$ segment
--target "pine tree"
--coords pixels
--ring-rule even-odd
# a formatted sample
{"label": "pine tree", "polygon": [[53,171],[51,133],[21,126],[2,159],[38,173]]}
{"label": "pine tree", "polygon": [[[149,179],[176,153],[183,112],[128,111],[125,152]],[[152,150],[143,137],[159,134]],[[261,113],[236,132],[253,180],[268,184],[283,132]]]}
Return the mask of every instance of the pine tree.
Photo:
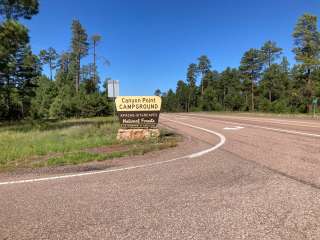
{"label": "pine tree", "polygon": [[98,44],[101,40],[101,36],[96,34],[97,35],[93,35],[91,38],[93,46],[93,59],[94,73],[93,80],[96,85],[98,84],[97,77],[97,69],[96,58],[97,60],[96,53],[96,48]]}
{"label": "pine tree", "polygon": [[44,65],[48,64],[50,73],[50,80],[53,80],[53,69],[54,71],[57,67],[57,61],[59,56],[54,48],[51,47],[47,50],[41,50],[39,55],[42,65]]}
{"label": "pine tree", "polygon": [[320,49],[320,35],[317,28],[317,17],[309,14],[305,14],[300,17],[295,27],[293,34],[295,47],[293,51],[295,54],[295,59],[300,63],[302,67],[305,71],[305,77],[306,81],[305,94],[308,99],[308,110],[311,111],[311,102],[314,95],[314,89],[312,77],[312,72],[319,67],[320,63],[319,59]]}
{"label": "pine tree", "polygon": [[180,80],[177,82],[176,95],[178,107],[177,105],[178,109],[178,110],[183,111],[188,111],[189,90],[187,84],[182,80]]}
{"label": "pine tree", "polygon": [[52,81],[45,76],[43,75],[36,80],[37,87],[35,91],[35,96],[32,100],[31,113],[31,117],[35,119],[46,119],[50,117],[49,112],[50,107],[52,103],[56,97],[58,93],[57,87],[55,81]]}
{"label": "pine tree", "polygon": [[32,53],[30,46],[25,47],[20,49],[19,50],[16,55],[16,60],[17,60],[15,68],[16,68],[15,72],[12,74],[15,85],[21,104],[21,117],[23,118],[29,114],[31,104],[31,100],[35,95],[35,90],[37,86],[36,83],[37,79],[40,75],[41,71],[41,66],[40,61],[38,57]]}
{"label": "pine tree", "polygon": [[163,95],[162,99],[163,99],[162,107],[164,111],[170,112],[174,112],[178,110],[177,109],[176,95],[172,89],[169,89],[167,93]]}
{"label": "pine tree", "polygon": [[80,83],[80,79],[81,59],[84,57],[88,54],[88,46],[89,46],[87,33],[78,20],[74,20],[72,24],[72,45],[71,43],[72,49],[72,53],[75,60],[75,86],[77,94],[79,91]]}
{"label": "pine tree", "polygon": [[59,72],[62,72],[67,73],[69,70],[72,58],[71,53],[67,52],[65,52],[61,54],[60,58],[59,58],[57,63],[57,67],[59,67]]}
{"label": "pine tree", "polygon": [[251,110],[253,111],[255,110],[254,97],[254,90],[256,82],[258,79],[260,75],[262,69],[263,63],[261,59],[261,55],[259,50],[253,48],[244,53],[244,55],[241,60],[240,69],[241,72],[245,78],[246,79],[250,81],[251,85]]}
{"label": "pine tree", "polygon": [[161,96],[161,90],[160,89],[156,89],[154,93],[155,96]]}
{"label": "pine tree", "polygon": [[3,95],[5,107],[2,111],[7,112],[4,117],[13,118],[12,109],[12,100],[11,96],[14,91],[16,91],[16,88],[20,79],[17,77],[19,69],[23,63],[23,54],[28,46],[29,39],[28,34],[28,30],[22,25],[15,21],[9,20],[0,25],[0,91]]}
{"label": "pine tree", "polygon": [[287,77],[287,74],[282,71],[282,66],[278,64],[272,64],[263,74],[262,79],[260,84],[262,89],[262,90],[266,90],[268,97],[270,103],[275,100],[279,99],[282,92],[283,97],[285,97],[286,93],[287,84],[286,82],[287,78],[284,78],[284,73]]}
{"label": "pine tree", "polygon": [[[269,96],[268,96],[270,104],[272,101],[273,83],[274,79],[272,79],[273,74],[270,73],[272,73],[274,69],[270,71],[269,70],[274,61],[280,57],[282,49],[278,47],[277,47],[276,43],[271,41],[267,41],[261,48],[261,54],[262,60],[264,63],[267,74],[265,75],[264,80],[265,81],[267,86]],[[269,82],[268,84],[266,81],[270,81]]]}
{"label": "pine tree", "polygon": [[96,67],[95,69],[94,64],[88,64],[81,67],[81,83],[83,83],[86,94],[91,94],[97,92],[98,88],[99,79],[96,72]]}
{"label": "pine tree", "polygon": [[193,106],[195,102],[195,93],[196,89],[197,71],[197,65],[193,63],[189,65],[187,71],[187,77],[186,75],[189,90],[188,103],[187,111],[189,111],[191,106]]}
{"label": "pine tree", "polygon": [[39,6],[39,1],[37,0],[1,0],[0,3],[0,15],[2,15],[8,20],[17,20],[20,18],[31,19],[34,14],[35,16],[38,12]]}
{"label": "pine tree", "polygon": [[261,53],[262,60],[266,66],[266,68],[269,68],[274,61],[279,58],[282,52],[282,48],[277,47],[276,43],[271,41],[266,41],[268,42],[265,42],[260,51]]}
{"label": "pine tree", "polygon": [[198,58],[198,70],[201,75],[201,95],[203,95],[205,88],[206,83],[204,83],[204,78],[206,74],[210,71],[211,67],[211,63],[209,59],[206,55],[203,55]]}
{"label": "pine tree", "polygon": [[28,109],[24,109],[29,105],[30,96],[32,95],[34,86],[33,81],[34,77],[38,72],[38,66],[36,66],[31,62],[37,62],[35,57],[30,50],[28,32],[27,28],[18,22],[16,21],[20,18],[31,19],[33,15],[38,14],[38,0],[0,0],[0,14],[6,20],[0,24],[0,93],[1,105],[0,114],[2,118],[13,119],[17,119],[23,116]]}
{"label": "pine tree", "polygon": [[218,87],[220,98],[222,99],[221,103],[225,111],[226,110],[239,110],[242,101],[240,96],[241,88],[240,75],[237,69],[232,69],[228,67],[228,68],[223,71],[220,75]]}

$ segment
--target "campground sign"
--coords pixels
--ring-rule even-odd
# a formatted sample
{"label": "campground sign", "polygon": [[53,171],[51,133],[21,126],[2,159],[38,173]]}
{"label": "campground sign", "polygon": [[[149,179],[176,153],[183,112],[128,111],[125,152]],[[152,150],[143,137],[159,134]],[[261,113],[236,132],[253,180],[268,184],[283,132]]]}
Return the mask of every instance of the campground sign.
{"label": "campground sign", "polygon": [[155,96],[121,96],[116,98],[115,102],[118,116],[120,122],[121,128],[155,128],[158,123],[161,107],[161,97]]}

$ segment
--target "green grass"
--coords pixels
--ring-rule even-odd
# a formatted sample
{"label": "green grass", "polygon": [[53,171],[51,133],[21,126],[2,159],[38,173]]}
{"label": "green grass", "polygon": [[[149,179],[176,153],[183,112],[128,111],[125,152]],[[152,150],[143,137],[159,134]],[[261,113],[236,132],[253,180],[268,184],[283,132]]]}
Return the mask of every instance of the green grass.
{"label": "green grass", "polygon": [[[11,124],[6,124],[2,123],[0,126],[0,170],[14,169],[18,167],[36,167],[62,165],[79,164],[91,161],[100,161],[111,158],[141,154],[152,151],[175,146],[177,143],[177,136],[168,134],[167,132],[162,132],[159,139],[150,140],[146,142],[134,142],[120,143],[116,140],[116,136],[119,126],[118,122],[114,122],[112,117],[99,118],[75,119],[60,121],[49,121],[23,122]],[[116,145],[120,144],[128,146],[126,150],[107,153],[93,153],[87,150],[96,147]]]}
{"label": "green grass", "polygon": [[125,143],[128,147],[128,149],[123,151],[118,151],[107,153],[98,153],[82,152],[78,152],[66,153],[61,156],[49,158],[46,162],[46,166],[67,165],[72,165],[84,163],[92,161],[103,161],[109,159],[117,158],[121,157],[139,155],[143,155],[149,152],[154,151],[175,147],[177,146],[178,141],[181,141],[180,136],[166,130],[161,130],[160,139],[154,139],[147,141],[143,141],[129,142]]}

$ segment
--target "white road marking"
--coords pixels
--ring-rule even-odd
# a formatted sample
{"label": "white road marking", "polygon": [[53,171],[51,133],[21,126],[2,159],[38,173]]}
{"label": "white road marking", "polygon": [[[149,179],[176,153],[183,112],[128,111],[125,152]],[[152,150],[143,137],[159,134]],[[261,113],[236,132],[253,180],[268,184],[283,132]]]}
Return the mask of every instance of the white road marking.
{"label": "white road marking", "polygon": [[[264,118],[263,119],[259,118],[248,117],[236,116],[230,116],[224,115],[226,116],[220,116],[214,115],[214,117],[221,118],[227,118],[237,120],[248,120],[256,122],[265,122],[277,124],[286,125],[298,126],[305,127],[316,128],[320,128],[320,122],[319,125],[317,123],[313,123],[301,121],[287,120],[278,119]],[[204,115],[202,116],[207,116],[205,115]]]}
{"label": "white road marking", "polygon": [[177,123],[181,125],[182,125],[197,129],[213,134],[219,137],[220,138],[220,142],[218,144],[211,148],[201,151],[200,152],[189,155],[188,158],[200,157],[201,156],[208,153],[213,151],[217,149],[223,145],[224,145],[225,141],[226,141],[225,136],[221,134],[211,130],[200,127],[185,123],[178,121],[168,119],[164,118],[165,120]]}
{"label": "white road marking", "polygon": [[245,128],[241,126],[236,126],[234,127],[228,127],[222,128],[225,130],[239,130]]}
{"label": "white road marking", "polygon": [[[282,132],[298,135],[320,138],[320,135],[311,133],[297,131],[289,130],[278,128],[265,127],[257,125],[242,123],[235,122],[229,121],[218,120],[214,118],[208,117],[206,118],[209,119],[213,121],[225,123],[229,124],[240,125],[249,127],[256,128],[264,129],[273,131]],[[192,115],[188,118],[201,119],[203,119],[203,117],[199,117],[199,115],[191,114],[188,115]],[[196,117],[190,117],[192,116],[198,116]]]}
{"label": "white road marking", "polygon": [[188,118],[186,117],[177,117],[177,119],[182,120],[184,120]]}
{"label": "white road marking", "polygon": [[44,181],[48,181],[60,179],[64,179],[77,177],[94,175],[108,173],[123,171],[149,167],[165,164],[183,159],[190,158],[194,158],[202,156],[219,148],[224,144],[226,140],[224,136],[221,134],[214,131],[189,124],[178,121],[167,119],[165,119],[165,120],[177,123],[181,125],[187,126],[192,128],[201,130],[215,135],[219,137],[220,139],[219,143],[216,145],[208,149],[203,150],[199,152],[168,160],[152,163],[133,166],[113,169],[97,171],[88,172],[72,174],[62,175],[42,178],[38,178],[21,180],[2,182],[0,182],[0,186],[27,183],[32,183]]}

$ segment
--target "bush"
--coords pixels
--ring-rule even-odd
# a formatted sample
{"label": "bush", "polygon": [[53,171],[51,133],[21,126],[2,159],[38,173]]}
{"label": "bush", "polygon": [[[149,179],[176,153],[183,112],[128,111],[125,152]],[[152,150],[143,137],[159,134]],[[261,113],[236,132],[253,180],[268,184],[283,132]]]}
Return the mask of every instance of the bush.
{"label": "bush", "polygon": [[272,109],[272,105],[268,99],[264,98],[260,98],[258,104],[258,110],[264,112],[270,112]]}
{"label": "bush", "polygon": [[282,100],[280,99],[278,100],[277,100],[273,102],[272,103],[272,111],[276,113],[285,113],[290,112],[290,107],[289,109],[288,104],[286,100]]}
{"label": "bush", "polygon": [[189,111],[192,112],[199,112],[203,110],[199,107],[193,107],[195,106],[191,107]]}
{"label": "bush", "polygon": [[203,96],[200,100],[200,105],[203,111],[219,111],[223,110],[223,106],[219,103],[217,93],[211,88],[207,88],[209,89],[206,89]]}
{"label": "bush", "polygon": [[92,94],[83,96],[83,98],[81,98],[81,116],[86,117],[103,116],[111,113],[112,112],[112,108],[111,104],[109,104],[107,99],[106,96],[103,96],[98,93],[94,93]]}
{"label": "bush", "polygon": [[69,117],[88,117],[103,116],[111,114],[112,110],[111,105],[108,101],[107,98],[99,93],[87,94],[89,95],[81,94],[72,97],[66,96],[57,96],[54,100],[50,107],[49,114],[50,114],[50,118],[54,118],[61,119]]}
{"label": "bush", "polygon": [[65,111],[62,99],[58,97],[57,96],[51,105],[49,110],[49,114],[50,118],[54,118],[61,119],[65,117]]}

